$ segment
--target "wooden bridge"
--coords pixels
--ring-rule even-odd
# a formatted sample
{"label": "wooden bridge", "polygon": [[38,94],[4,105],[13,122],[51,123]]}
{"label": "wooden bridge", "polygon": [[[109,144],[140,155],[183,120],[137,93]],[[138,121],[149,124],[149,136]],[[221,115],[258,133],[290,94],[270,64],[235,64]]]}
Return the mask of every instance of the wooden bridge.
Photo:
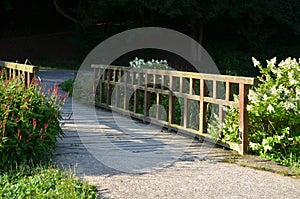
{"label": "wooden bridge", "polygon": [[[210,74],[186,72],[167,70],[145,69],[132,68],[115,66],[93,65],[94,73],[94,82],[93,87],[96,97],[96,105],[105,108],[122,113],[130,113],[130,116],[137,118],[145,122],[152,122],[168,127],[169,130],[174,129],[183,131],[198,136],[203,136],[210,139],[214,138],[207,132],[208,124],[217,115],[220,124],[223,122],[226,112],[223,107],[230,106],[238,107],[239,111],[239,143],[224,143],[218,142],[219,144],[235,150],[242,154],[248,153],[248,113],[246,108],[248,100],[249,87],[254,84],[255,78]],[[234,101],[233,94],[238,94],[239,98],[239,102]]]}
{"label": "wooden bridge", "polygon": [[[169,70],[141,69],[116,66],[92,65],[94,71],[93,80],[93,90],[95,93],[95,104],[100,107],[107,108],[120,113],[125,113],[144,122],[149,122],[165,126],[170,130],[178,130],[196,136],[201,136],[213,140],[213,137],[207,131],[209,123],[217,117],[220,125],[223,122],[226,111],[225,106],[234,106],[239,108],[239,143],[222,143],[218,141],[218,144],[235,150],[242,154],[248,153],[248,113],[246,108],[248,100],[249,87],[254,84],[255,78],[187,72]],[[0,61],[1,70],[6,70],[9,78],[13,78],[23,74],[27,87],[38,72],[38,67],[29,65]],[[234,101],[233,94],[238,94],[239,98],[239,102]]]}

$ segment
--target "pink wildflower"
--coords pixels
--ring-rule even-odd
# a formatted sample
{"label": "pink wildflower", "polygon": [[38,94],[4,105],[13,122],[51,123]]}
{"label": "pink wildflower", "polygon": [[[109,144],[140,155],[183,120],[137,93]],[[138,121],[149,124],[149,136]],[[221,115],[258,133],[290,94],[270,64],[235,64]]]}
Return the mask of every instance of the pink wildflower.
{"label": "pink wildflower", "polygon": [[44,125],[45,131],[48,127],[48,123],[44,123]]}
{"label": "pink wildflower", "polygon": [[22,135],[21,134],[20,129],[18,129],[18,137],[20,141],[22,139]]}
{"label": "pink wildflower", "polygon": [[34,131],[36,128],[36,118],[34,118],[32,122],[33,126]]}

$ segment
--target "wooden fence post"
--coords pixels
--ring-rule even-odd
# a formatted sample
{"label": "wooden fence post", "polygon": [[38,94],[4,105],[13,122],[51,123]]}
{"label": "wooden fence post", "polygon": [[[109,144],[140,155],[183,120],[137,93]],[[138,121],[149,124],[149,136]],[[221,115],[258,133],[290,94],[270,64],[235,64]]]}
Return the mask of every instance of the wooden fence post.
{"label": "wooden fence post", "polygon": [[242,154],[242,155],[247,153],[248,151],[248,124],[249,120],[247,108],[248,100],[249,89],[249,85],[246,85],[242,83],[240,83],[239,86],[239,144],[239,153]]}
{"label": "wooden fence post", "polygon": [[106,101],[107,99],[106,103],[107,101],[107,106],[111,105],[112,92],[111,83],[110,83],[112,79],[112,71],[113,70],[109,69],[107,71],[107,81],[108,85],[107,90],[107,97]]}
{"label": "wooden fence post", "polygon": [[95,97],[96,95],[97,81],[98,77],[97,74],[98,70],[101,70],[99,69],[94,68],[93,73],[93,86],[92,90],[93,88],[93,93],[92,93]]}
{"label": "wooden fence post", "polygon": [[129,94],[128,94],[129,92],[128,85],[130,72],[126,70],[124,70],[124,105],[123,109],[126,111],[130,110],[129,109],[129,101],[128,103],[129,99],[128,98]]}
{"label": "wooden fence post", "polygon": [[144,93],[144,114],[143,121],[145,124],[146,120],[146,119],[149,114],[148,115],[149,109],[148,111],[148,106],[150,102],[149,101],[149,95],[150,95],[147,90],[149,82],[149,77],[147,73],[145,73],[145,78]]}
{"label": "wooden fence post", "polygon": [[175,108],[176,98],[174,95],[173,97],[174,82],[173,76],[169,76],[169,99],[168,116],[168,131],[171,131],[171,127],[174,122]]}
{"label": "wooden fence post", "polygon": [[205,102],[204,101],[205,94],[207,93],[207,87],[206,87],[204,79],[200,79],[200,103],[199,120],[199,129],[200,133],[205,133],[207,128],[206,116],[207,114],[207,103]]}

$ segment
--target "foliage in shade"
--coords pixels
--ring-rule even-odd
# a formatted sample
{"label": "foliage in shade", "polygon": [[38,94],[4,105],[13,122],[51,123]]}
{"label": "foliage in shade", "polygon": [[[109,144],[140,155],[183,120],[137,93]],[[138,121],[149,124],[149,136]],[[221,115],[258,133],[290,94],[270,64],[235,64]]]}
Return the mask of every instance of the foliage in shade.
{"label": "foliage in shade", "polygon": [[73,87],[74,79],[71,79],[67,80],[63,82],[59,85],[63,91],[68,92],[68,95],[71,96],[72,96],[73,92]]}
{"label": "foliage in shade", "polygon": [[1,73],[0,80],[0,108],[1,112],[0,119],[0,168],[20,162],[25,162],[29,160],[36,162],[49,159],[52,151],[55,147],[57,138],[64,135],[59,123],[60,113],[60,109],[64,101],[67,96],[58,96],[58,89],[56,85],[46,91],[45,90],[46,85],[41,86],[39,82],[33,82],[27,89],[21,78],[10,79],[6,79],[3,72]]}

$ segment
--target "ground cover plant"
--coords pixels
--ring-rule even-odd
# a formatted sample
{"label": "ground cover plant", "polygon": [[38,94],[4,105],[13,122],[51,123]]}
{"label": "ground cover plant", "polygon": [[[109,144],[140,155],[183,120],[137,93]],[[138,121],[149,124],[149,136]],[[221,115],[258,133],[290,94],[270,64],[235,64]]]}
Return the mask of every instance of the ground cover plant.
{"label": "ground cover plant", "polygon": [[67,199],[80,198],[84,199],[91,198],[96,198],[97,194],[96,187],[80,181],[75,177],[73,171],[62,171],[56,168],[52,165],[39,165],[23,164],[0,174],[0,198],[8,199],[19,198],[62,198]]}
{"label": "ground cover plant", "polygon": [[[258,78],[259,82],[257,86],[250,90],[249,95],[249,104],[247,107],[249,114],[249,135],[250,151],[254,154],[259,155],[270,160],[276,161],[284,165],[300,169],[300,88],[300,60],[289,58],[282,61],[277,65],[275,58],[267,62],[267,66],[263,68],[262,64],[253,58],[254,66],[259,68],[261,74]],[[223,136],[222,141],[229,141],[238,142],[238,109],[229,106],[227,116],[223,125],[222,132]]]}

